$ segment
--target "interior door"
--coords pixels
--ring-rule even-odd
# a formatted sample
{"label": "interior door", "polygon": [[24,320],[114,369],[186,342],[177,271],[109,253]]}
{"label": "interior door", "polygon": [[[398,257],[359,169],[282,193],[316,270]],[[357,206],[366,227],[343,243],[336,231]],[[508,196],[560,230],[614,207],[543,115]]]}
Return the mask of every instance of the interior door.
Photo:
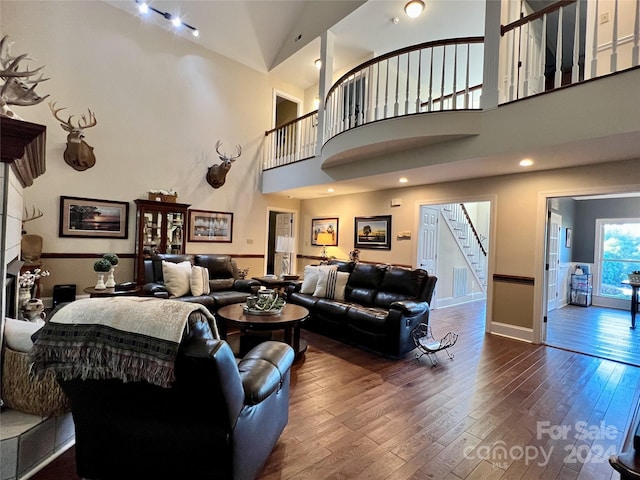
{"label": "interior door", "polygon": [[550,212],[548,229],[547,250],[547,263],[548,267],[547,276],[547,313],[554,310],[558,307],[558,277],[559,255],[559,243],[562,220],[561,215]]}
{"label": "interior door", "polygon": [[[277,237],[282,236],[293,236],[292,230],[293,218],[293,213],[277,213],[275,219],[275,240],[277,245]],[[278,275],[282,275],[282,258],[284,254],[279,252],[275,252],[274,274]]]}
{"label": "interior door", "polygon": [[418,249],[418,266],[428,271],[429,274],[436,275],[437,273],[438,229],[439,209],[431,206],[422,205],[420,209],[420,229]]}

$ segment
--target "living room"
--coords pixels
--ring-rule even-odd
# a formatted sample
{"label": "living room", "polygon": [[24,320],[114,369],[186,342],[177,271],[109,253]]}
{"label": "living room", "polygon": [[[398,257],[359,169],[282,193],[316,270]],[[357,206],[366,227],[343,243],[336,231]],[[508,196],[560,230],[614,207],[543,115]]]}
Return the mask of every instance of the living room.
{"label": "living room", "polygon": [[[43,265],[52,275],[44,279],[42,297],[50,302],[55,284],[76,284],[78,289],[95,284],[94,260],[106,252],[117,252],[122,259],[116,275],[119,282],[133,279],[135,216],[130,210],[127,239],[81,239],[58,236],[61,195],[126,202],[147,197],[149,190],[176,190],[179,201],[207,211],[234,212],[233,243],[187,243],[187,252],[232,254],[251,277],[264,274],[268,208],[298,212],[297,272],[319,257],[321,248],[310,243],[312,218],[331,216],[340,217],[340,244],[330,254],[346,259],[352,247],[354,217],[372,215],[393,215],[392,250],[366,250],[363,261],[413,265],[416,257],[416,242],[396,239],[400,231],[417,232],[417,205],[472,201],[491,201],[493,256],[491,260],[486,331],[537,342],[542,319],[544,274],[543,261],[546,199],[559,196],[632,192],[640,190],[640,162],[611,148],[602,153],[601,161],[590,165],[407,186],[381,191],[300,200],[262,191],[261,143],[266,129],[271,126],[273,89],[304,98],[305,92],[272,75],[258,71],[176,37],[103,2],[1,2],[0,30],[14,42],[13,53],[28,52],[35,66],[46,65],[44,74],[51,79],[38,86],[38,93],[51,95],[42,105],[15,108],[24,119],[47,126],[47,171],[22,193],[24,207],[41,209],[43,216],[28,224],[28,232],[43,236]],[[551,98],[522,101],[511,107],[513,113],[500,121],[504,137],[527,137],[516,125],[519,117],[557,111],[560,120],[549,119],[549,127],[540,127],[550,136],[561,136],[559,125],[569,117],[594,138],[615,128],[638,133],[637,98],[630,94],[640,72],[636,70],[576,88],[583,93],[557,92],[560,103]],[[62,160],[67,136],[46,105],[50,99],[77,118],[89,109],[96,114],[97,125],[85,131],[85,141],[95,148],[96,166],[83,172],[74,171]],[[214,190],[204,179],[209,166],[220,162],[214,148],[219,139],[230,154],[236,144],[242,145],[242,155],[234,162],[223,187]],[[408,153],[390,155],[386,162],[429,157],[428,147]],[[573,102],[580,102],[576,116],[565,113],[573,109]],[[402,206],[390,207],[392,199],[402,198]],[[511,162],[515,150],[498,161]],[[526,283],[514,283],[512,276],[526,278]],[[548,120],[541,116],[535,121],[542,125]]]}

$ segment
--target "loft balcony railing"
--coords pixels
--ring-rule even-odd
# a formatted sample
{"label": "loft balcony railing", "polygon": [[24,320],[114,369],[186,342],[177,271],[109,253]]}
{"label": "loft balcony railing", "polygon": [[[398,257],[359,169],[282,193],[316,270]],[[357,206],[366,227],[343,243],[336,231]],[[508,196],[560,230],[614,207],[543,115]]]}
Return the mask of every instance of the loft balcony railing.
{"label": "loft balcony railing", "polygon": [[[324,107],[324,128],[323,143],[349,129],[381,120],[416,114],[450,110],[479,109],[482,90],[483,60],[484,47],[482,36],[429,42],[405,48],[375,58],[353,69],[341,77],[328,92]],[[318,111],[314,111],[282,126],[266,132],[263,166],[265,170],[303,160],[314,156],[318,138]]]}
{"label": "loft balcony railing", "polygon": [[524,98],[547,91],[638,66],[640,62],[640,0],[561,0],[502,27],[501,56],[504,60],[501,67],[500,104]]}

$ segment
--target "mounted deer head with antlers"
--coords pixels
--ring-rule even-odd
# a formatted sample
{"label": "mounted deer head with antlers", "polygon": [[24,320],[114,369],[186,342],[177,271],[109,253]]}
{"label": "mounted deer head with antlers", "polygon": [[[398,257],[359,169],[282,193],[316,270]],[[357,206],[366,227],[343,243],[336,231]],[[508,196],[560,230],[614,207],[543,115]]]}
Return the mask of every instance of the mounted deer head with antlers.
{"label": "mounted deer head with antlers", "polygon": [[44,66],[31,70],[27,68],[23,70],[18,69],[20,62],[24,60],[32,60],[24,54],[15,57],[10,54],[10,45],[6,34],[0,41],[0,77],[4,82],[0,90],[0,116],[22,119],[10,109],[8,105],[28,106],[38,104],[50,95],[42,97],[35,93],[36,86],[41,82],[48,80],[48,78],[43,78],[42,74],[36,79],[32,79],[33,76],[42,70]]}
{"label": "mounted deer head with antlers", "polygon": [[56,102],[49,102],[49,106],[54,117],[61,122],[61,127],[68,132],[67,141],[67,146],[63,155],[65,162],[76,170],[81,171],[87,170],[95,165],[96,160],[93,152],[93,148],[84,141],[84,129],[95,126],[97,122],[95,114],[88,108],[88,118],[82,113],[81,120],[77,122],[77,127],[70,123],[74,115],[70,115],[66,121],[58,116],[58,113],[67,108],[65,107],[56,109]]}
{"label": "mounted deer head with antlers", "polygon": [[215,147],[221,161],[221,164],[215,164],[208,168],[208,171],[206,177],[207,182],[214,188],[219,188],[225,183],[227,174],[231,167],[232,162],[237,158],[241,156],[242,150],[240,145],[236,145],[236,156],[230,157],[225,154],[220,152],[218,148],[222,145],[222,141],[218,141]]}

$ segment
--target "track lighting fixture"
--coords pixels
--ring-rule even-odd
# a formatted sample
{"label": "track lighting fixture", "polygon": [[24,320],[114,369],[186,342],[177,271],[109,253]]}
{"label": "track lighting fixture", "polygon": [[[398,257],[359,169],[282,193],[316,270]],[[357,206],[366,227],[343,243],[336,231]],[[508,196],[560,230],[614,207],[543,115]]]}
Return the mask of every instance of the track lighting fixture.
{"label": "track lighting fixture", "polygon": [[193,36],[198,38],[199,34],[198,29],[186,23],[177,15],[172,14],[168,12],[163,12],[151,6],[142,0],[135,0],[135,2],[138,6],[138,10],[142,15],[148,14],[149,11],[155,12],[163,17],[167,20],[170,21],[175,28],[185,27],[191,30]]}

